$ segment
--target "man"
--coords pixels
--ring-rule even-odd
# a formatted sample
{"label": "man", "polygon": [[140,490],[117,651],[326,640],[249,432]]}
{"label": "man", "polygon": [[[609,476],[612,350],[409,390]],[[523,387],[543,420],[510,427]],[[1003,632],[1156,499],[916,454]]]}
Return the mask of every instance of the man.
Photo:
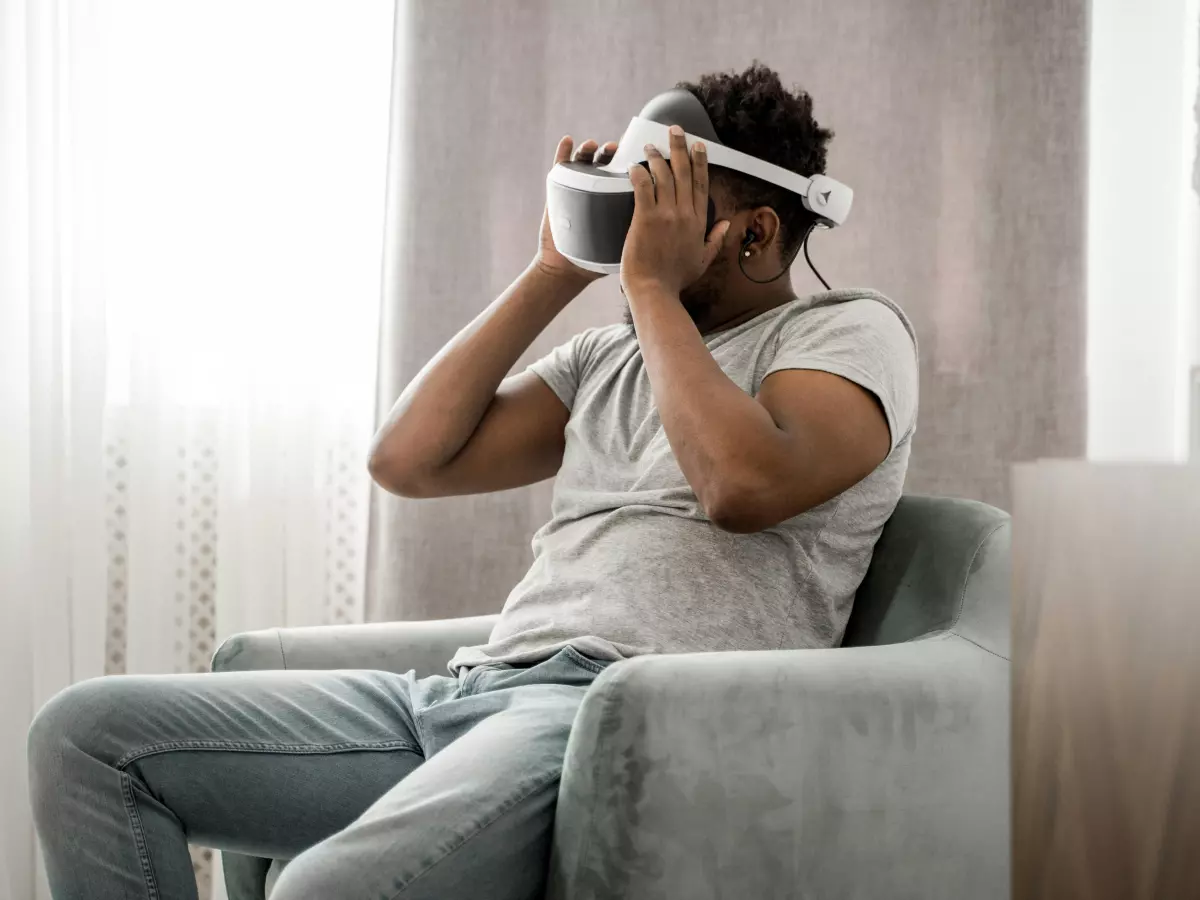
{"label": "man", "polygon": [[[450,664],[453,675],[421,679],[378,672],[280,672],[97,680],[72,687],[47,705],[31,731],[32,793],[55,900],[170,900],[195,896],[186,841],[292,861],[275,888],[274,900],[536,898],[544,891],[559,771],[576,708],[603,668],[635,654],[837,645],[877,536],[899,498],[915,423],[917,379],[912,331],[897,308],[873,292],[834,292],[799,301],[782,277],[813,220],[796,197],[733,172],[708,171],[702,144],[689,153],[679,131],[671,135],[670,162],[650,151],[649,170],[633,168],[637,208],[621,261],[629,323],[584,332],[520,374],[504,377],[536,337],[593,279],[558,254],[544,219],[538,256],[510,288],[436,356],[406,389],[376,439],[370,471],[383,487],[412,498],[506,489],[557,476],[551,521],[534,536],[535,564],[511,594],[488,645],[461,649]],[[774,72],[757,65],[738,75],[712,75],[689,87],[706,106],[723,143],[804,174],[823,172],[829,134],[814,122],[809,95],[785,90]],[[587,141],[573,152],[576,160],[602,162],[616,149]],[[720,221],[705,235],[706,206],[710,190]],[[562,139],[555,160],[572,158],[572,140]]]}

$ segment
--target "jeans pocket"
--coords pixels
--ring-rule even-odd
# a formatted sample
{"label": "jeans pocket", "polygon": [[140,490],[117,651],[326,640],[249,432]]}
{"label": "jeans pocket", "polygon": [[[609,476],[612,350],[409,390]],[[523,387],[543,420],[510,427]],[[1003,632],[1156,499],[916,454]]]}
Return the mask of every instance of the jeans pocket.
{"label": "jeans pocket", "polygon": [[564,662],[585,670],[595,676],[601,674],[610,663],[606,661],[597,661],[585,656],[569,644],[547,662],[554,662],[560,659]]}
{"label": "jeans pocket", "polygon": [[587,687],[607,667],[608,663],[590,659],[568,645],[546,659],[528,666],[507,666],[502,668],[486,665],[474,667],[460,675],[459,696],[464,697],[482,693],[533,685],[559,685],[573,687]]}

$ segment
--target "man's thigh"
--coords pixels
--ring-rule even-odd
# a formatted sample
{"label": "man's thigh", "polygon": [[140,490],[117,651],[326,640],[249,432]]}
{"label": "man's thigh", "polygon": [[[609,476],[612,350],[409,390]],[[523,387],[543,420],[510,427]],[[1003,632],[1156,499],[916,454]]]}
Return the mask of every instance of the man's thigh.
{"label": "man's thigh", "polygon": [[[35,723],[33,743],[54,743],[65,750],[53,754],[64,771],[56,772],[32,759],[35,777],[71,781],[86,758],[101,761],[107,770],[128,774],[177,819],[191,842],[260,856],[292,857],[347,825],[424,761],[411,709],[411,677],[366,671],[266,671],[200,675],[103,678],[75,685],[51,701]],[[103,769],[94,785],[81,785],[81,789],[103,790]]]}
{"label": "man's thigh", "polygon": [[558,785],[569,732],[587,685],[534,684],[498,694],[464,697],[451,703],[481,707],[469,717],[478,722],[467,733],[448,744],[375,803],[349,827],[295,859],[279,878],[272,900],[304,900],[344,896],[450,900],[474,896],[505,900],[540,897],[545,883]]}

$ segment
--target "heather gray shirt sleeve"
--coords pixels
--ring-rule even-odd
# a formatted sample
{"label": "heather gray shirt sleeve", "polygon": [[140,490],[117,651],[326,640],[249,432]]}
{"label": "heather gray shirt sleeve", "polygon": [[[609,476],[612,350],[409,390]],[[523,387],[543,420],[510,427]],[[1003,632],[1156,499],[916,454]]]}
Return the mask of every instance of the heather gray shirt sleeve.
{"label": "heather gray shirt sleeve", "polygon": [[891,450],[915,428],[918,386],[917,361],[913,338],[897,313],[886,304],[868,299],[861,299],[812,310],[794,317],[780,329],[778,350],[764,377],[782,370],[801,369],[825,371],[850,380],[876,396],[883,408],[891,435]]}
{"label": "heather gray shirt sleeve", "polygon": [[527,370],[539,376],[561,400],[569,411],[573,408],[576,393],[582,377],[582,348],[588,334],[586,331],[576,335],[567,343],[557,346],[546,355],[528,366]]}

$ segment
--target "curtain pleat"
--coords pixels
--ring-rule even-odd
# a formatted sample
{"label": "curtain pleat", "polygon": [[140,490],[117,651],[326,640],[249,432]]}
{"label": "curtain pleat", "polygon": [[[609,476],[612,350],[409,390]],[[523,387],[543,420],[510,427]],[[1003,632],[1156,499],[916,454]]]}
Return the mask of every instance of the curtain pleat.
{"label": "curtain pleat", "polygon": [[[1087,0],[893,0],[823,0],[802,4],[781,0],[733,5],[706,0],[487,3],[443,0],[403,3],[397,19],[378,412],[382,416],[411,377],[447,340],[519,273],[533,253],[550,157],[560,135],[614,139],[646,100],[677,81],[762,60],[813,93],[818,121],[835,129],[828,171],[856,188],[855,211],[847,226],[813,239],[813,259],[834,286],[872,286],[894,297],[914,319],[923,347],[920,424],[907,489],[1008,503],[1008,468],[1015,461],[1085,452],[1084,346]],[[369,618],[426,618],[496,611],[531,560],[529,536],[548,516],[549,485],[487,496],[413,502],[374,493],[368,593]],[[617,320],[618,284],[608,278],[590,288],[535,343],[523,363],[583,328]],[[819,287],[799,265],[793,279],[800,293]]]}

